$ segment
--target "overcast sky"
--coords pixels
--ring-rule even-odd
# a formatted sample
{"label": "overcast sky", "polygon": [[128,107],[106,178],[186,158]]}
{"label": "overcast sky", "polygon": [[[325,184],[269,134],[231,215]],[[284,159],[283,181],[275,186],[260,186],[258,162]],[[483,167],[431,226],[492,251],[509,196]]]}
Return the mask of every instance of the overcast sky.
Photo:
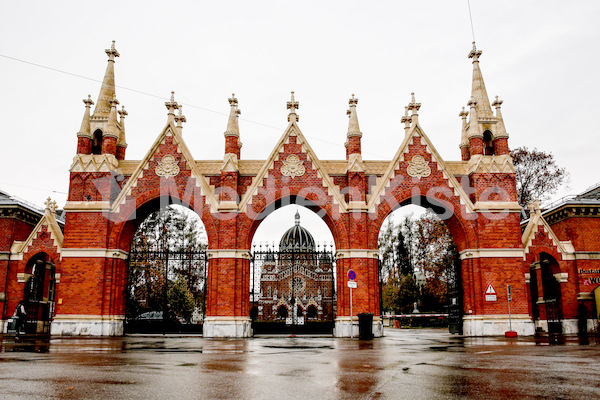
{"label": "overcast sky", "polygon": [[[343,159],[348,120],[345,112],[352,92],[360,99],[357,108],[365,159],[391,159],[402,140],[404,131],[400,119],[413,91],[421,104],[420,123],[445,160],[459,160],[460,120],[458,113],[470,98],[472,66],[467,56],[473,40],[466,1],[320,1],[79,2],[3,2],[0,11],[4,17],[0,29],[0,107],[2,119],[2,144],[0,148],[0,188],[41,206],[49,194],[64,207],[70,167],[84,110],[82,100],[90,93],[95,102],[108,58],[104,51],[114,39],[121,56],[114,65],[118,100],[130,112],[126,120],[127,159],[141,159],[166,123],[165,102],[173,89],[187,119],[183,135],[195,159],[222,159],[229,98],[235,91],[241,111],[242,159],[265,159],[287,125],[286,103],[293,89],[299,102],[300,127],[320,159]],[[482,50],[481,65],[489,97],[499,96],[504,102],[502,110],[511,148],[525,145],[554,153],[557,162],[571,173],[570,190],[562,190],[554,198],[580,192],[599,181],[597,173],[599,61],[600,55],[599,1],[470,1],[477,47]]]}

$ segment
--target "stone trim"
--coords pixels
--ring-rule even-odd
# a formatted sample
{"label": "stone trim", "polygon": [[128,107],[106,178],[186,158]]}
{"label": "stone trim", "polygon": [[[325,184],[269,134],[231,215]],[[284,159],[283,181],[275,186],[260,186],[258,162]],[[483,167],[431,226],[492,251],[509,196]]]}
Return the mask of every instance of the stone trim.
{"label": "stone trim", "polygon": [[578,260],[600,260],[600,252],[588,251],[590,252],[583,251],[579,251],[581,252],[574,252],[575,259]]}
{"label": "stone trim", "polygon": [[348,212],[368,212],[368,208],[369,208],[367,203],[363,201],[350,201],[348,204]]}
{"label": "stone trim", "polygon": [[68,212],[107,212],[111,210],[110,202],[106,201],[68,201],[63,209]]}
{"label": "stone trim", "polygon": [[336,250],[336,258],[378,258],[379,252],[378,250],[360,249],[345,249],[341,250]]}
{"label": "stone trim", "polygon": [[553,275],[558,282],[561,283],[567,283],[568,281],[568,273],[557,273]]}
{"label": "stone trim", "polygon": [[220,201],[218,207],[218,211],[221,212],[237,212],[238,210],[238,206],[236,201]]}
{"label": "stone trim", "polygon": [[594,296],[592,292],[579,292],[577,296],[577,300],[594,300],[595,297]]}
{"label": "stone trim", "polygon": [[95,315],[73,314],[58,314],[54,317],[53,321],[57,321],[82,320],[91,320],[114,321],[124,321],[125,317],[124,315],[114,315],[108,316],[104,315]]}
{"label": "stone trim", "polygon": [[249,259],[251,258],[250,249],[208,249],[207,252],[208,259],[217,258],[230,258]]}
{"label": "stone trim", "polygon": [[459,255],[460,260],[470,259],[477,258],[519,258],[524,257],[523,249],[505,248],[489,248],[487,249],[466,249],[460,252]]}
{"label": "stone trim", "polygon": [[62,249],[61,259],[66,258],[104,258],[127,259],[129,254],[129,253],[119,249],[93,248],[70,248],[66,249]]}
{"label": "stone trim", "polygon": [[516,202],[479,202],[479,201],[474,204],[474,211],[482,213],[489,212],[520,213],[522,207]]}

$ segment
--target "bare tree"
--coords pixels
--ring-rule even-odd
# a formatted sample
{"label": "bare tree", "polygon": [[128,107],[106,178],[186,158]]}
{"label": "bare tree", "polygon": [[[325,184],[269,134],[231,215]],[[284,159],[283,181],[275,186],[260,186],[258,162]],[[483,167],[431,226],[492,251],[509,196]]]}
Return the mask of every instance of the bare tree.
{"label": "bare tree", "polygon": [[549,199],[556,191],[560,187],[568,184],[569,175],[566,169],[558,166],[552,154],[535,149],[531,150],[526,147],[519,147],[510,151],[516,170],[516,182],[518,202],[521,206],[525,207],[533,200],[538,199],[541,201]]}

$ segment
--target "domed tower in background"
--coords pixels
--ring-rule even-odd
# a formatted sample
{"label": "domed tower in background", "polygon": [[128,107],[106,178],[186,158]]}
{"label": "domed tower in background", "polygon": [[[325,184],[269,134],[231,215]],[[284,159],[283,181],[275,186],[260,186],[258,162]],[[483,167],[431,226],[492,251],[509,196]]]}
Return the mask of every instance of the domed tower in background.
{"label": "domed tower in background", "polygon": [[280,240],[279,249],[281,251],[301,251],[306,252],[315,250],[315,242],[313,237],[309,231],[300,225],[300,215],[298,210],[295,215],[295,225],[286,231]]}
{"label": "domed tower in background", "polygon": [[335,285],[333,273],[333,254],[325,250],[319,250],[311,233],[305,228],[300,225],[300,214],[296,211],[295,218],[295,224],[283,234],[277,250],[273,248],[262,251],[254,252],[255,271],[260,271],[260,287],[257,298],[258,302],[254,304],[251,313],[254,320],[260,322],[279,322],[286,325],[303,325],[307,322],[333,322],[335,312],[334,308],[335,300]]}

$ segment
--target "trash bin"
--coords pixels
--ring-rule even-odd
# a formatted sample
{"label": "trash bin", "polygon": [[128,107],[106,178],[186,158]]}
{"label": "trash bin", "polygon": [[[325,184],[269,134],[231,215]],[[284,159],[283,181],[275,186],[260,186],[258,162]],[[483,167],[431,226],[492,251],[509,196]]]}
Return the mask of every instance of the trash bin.
{"label": "trash bin", "polygon": [[360,313],[356,316],[358,316],[359,331],[359,335],[360,339],[369,340],[373,338],[373,331],[372,327],[373,321],[373,313]]}
{"label": "trash bin", "polygon": [[17,321],[18,317],[13,317],[8,319],[7,334],[11,335],[19,333],[16,331],[17,327]]}

